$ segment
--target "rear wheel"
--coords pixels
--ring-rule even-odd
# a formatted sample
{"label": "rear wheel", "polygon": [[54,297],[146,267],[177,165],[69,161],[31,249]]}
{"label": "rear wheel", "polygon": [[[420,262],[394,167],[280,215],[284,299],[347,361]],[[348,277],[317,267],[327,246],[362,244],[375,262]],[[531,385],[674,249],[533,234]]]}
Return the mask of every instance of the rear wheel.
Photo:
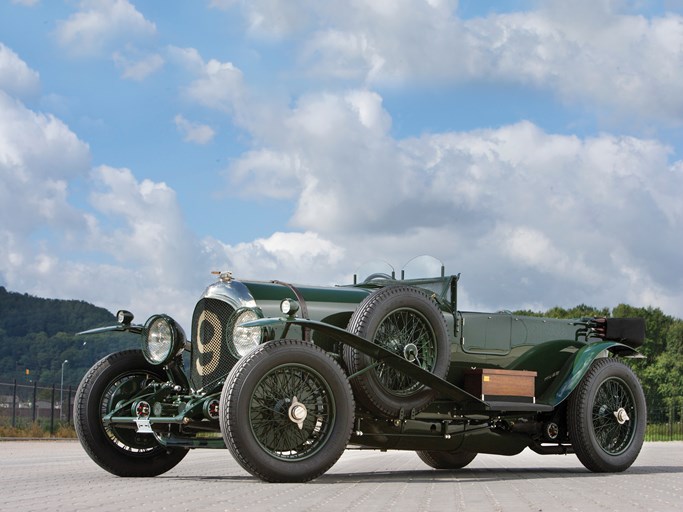
{"label": "rear wheel", "polygon": [[447,470],[451,470],[460,469],[468,465],[478,454],[470,452],[456,450],[454,451],[417,451],[416,453],[421,460],[434,469]]}
{"label": "rear wheel", "polygon": [[241,360],[233,369],[223,387],[220,406],[220,425],[226,445],[239,464],[254,476],[270,482],[304,482],[318,477],[330,468],[342,454],[349,440],[354,419],[354,400],[346,376],[338,363],[319,347],[299,340],[280,340],[261,345]]}
{"label": "rear wheel", "polygon": [[637,458],[643,443],[646,424],[646,405],[642,388],[636,376],[626,365],[614,359],[605,358],[596,360],[570,397],[568,408],[568,421],[569,433],[573,448],[582,464],[588,469],[595,472],[618,472],[626,470]]}
{"label": "rear wheel", "polygon": [[74,413],[74,425],[81,444],[93,461],[109,472],[119,476],[130,477],[150,477],[164,473],[178,464],[187,455],[187,450],[179,448],[166,448],[160,444],[154,434],[137,432],[134,424],[125,427],[121,426],[104,425],[102,418],[132,398],[150,382],[154,381],[161,382],[167,380],[165,373],[160,368],[150,365],[143,356],[141,350],[130,350],[112,354],[99,361],[87,372],[76,391]]}
{"label": "rear wheel", "polygon": [[[442,378],[446,376],[450,361],[450,344],[446,325],[443,315],[437,305],[424,291],[409,286],[391,286],[379,290],[366,298],[354,313],[349,322],[348,331],[385,348]],[[384,417],[395,418],[402,412],[417,411],[425,408],[435,397],[436,393],[417,380],[383,363],[379,363],[367,355],[349,346],[345,346],[343,356],[350,374],[360,372],[369,367],[373,368],[350,378],[357,399],[368,411]]]}

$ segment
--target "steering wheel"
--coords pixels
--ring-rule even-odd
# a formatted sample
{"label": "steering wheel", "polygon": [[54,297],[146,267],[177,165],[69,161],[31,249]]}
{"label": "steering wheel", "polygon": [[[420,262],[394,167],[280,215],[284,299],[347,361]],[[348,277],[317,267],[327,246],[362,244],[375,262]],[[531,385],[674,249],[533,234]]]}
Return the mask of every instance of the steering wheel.
{"label": "steering wheel", "polygon": [[364,279],[363,283],[368,283],[371,281],[378,279],[389,279],[389,280],[393,279],[393,277],[385,273],[372,273]]}

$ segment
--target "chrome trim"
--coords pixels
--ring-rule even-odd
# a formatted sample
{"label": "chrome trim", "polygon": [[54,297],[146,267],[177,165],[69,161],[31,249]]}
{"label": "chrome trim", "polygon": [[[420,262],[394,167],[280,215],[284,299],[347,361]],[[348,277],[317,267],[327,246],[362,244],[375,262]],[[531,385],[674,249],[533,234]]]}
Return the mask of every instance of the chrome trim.
{"label": "chrome trim", "polygon": [[242,308],[255,308],[257,305],[255,300],[245,285],[239,281],[234,280],[217,282],[207,287],[200,298],[211,298],[221,300],[231,305],[236,310]]}

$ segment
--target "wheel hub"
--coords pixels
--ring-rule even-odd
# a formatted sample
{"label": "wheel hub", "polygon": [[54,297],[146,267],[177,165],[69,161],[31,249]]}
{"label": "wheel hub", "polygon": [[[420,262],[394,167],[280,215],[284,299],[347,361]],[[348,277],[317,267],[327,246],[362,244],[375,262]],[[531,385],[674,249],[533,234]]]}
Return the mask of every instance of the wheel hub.
{"label": "wheel hub", "polygon": [[620,408],[616,411],[614,411],[614,415],[618,423],[621,425],[625,424],[626,422],[630,420],[628,414],[623,407],[621,408]]}
{"label": "wheel hub", "polygon": [[409,343],[405,345],[404,350],[403,349],[405,359],[411,362],[415,362],[417,360],[418,352],[417,346],[413,343]]}
{"label": "wheel hub", "polygon": [[292,400],[291,404],[288,410],[288,415],[290,420],[296,424],[301,431],[303,428],[303,424],[307,416],[307,409],[305,405],[298,401],[297,397],[295,395]]}

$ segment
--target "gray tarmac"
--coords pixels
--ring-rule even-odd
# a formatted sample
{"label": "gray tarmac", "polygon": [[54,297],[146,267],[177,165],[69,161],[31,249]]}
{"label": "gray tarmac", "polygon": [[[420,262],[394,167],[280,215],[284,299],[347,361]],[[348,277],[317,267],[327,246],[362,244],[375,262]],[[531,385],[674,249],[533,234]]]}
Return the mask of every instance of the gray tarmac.
{"label": "gray tarmac", "polygon": [[575,456],[541,456],[527,450],[513,457],[479,455],[466,469],[449,472],[431,470],[412,452],[347,451],[329,472],[315,481],[304,484],[267,484],[253,478],[234,461],[227,450],[193,450],[176,468],[161,476],[153,478],[124,479],[111,475],[92,462],[76,441],[0,441],[0,510],[5,511],[197,511],[350,511],[359,512],[384,511],[598,511],[683,511],[683,442],[646,443],[636,463],[623,474],[593,474],[584,469]]}

